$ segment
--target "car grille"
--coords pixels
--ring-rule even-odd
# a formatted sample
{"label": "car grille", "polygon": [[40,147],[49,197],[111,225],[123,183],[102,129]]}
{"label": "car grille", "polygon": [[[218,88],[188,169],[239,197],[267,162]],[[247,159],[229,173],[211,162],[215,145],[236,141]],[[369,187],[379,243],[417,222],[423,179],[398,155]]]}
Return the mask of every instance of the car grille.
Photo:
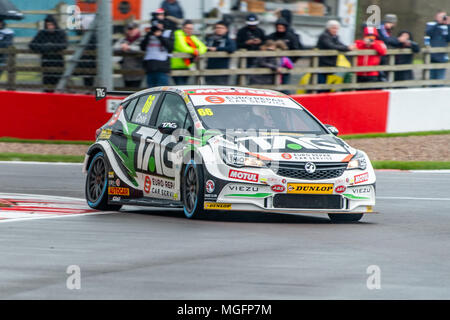
{"label": "car grille", "polygon": [[343,197],[339,195],[318,195],[296,194],[279,194],[274,196],[273,203],[273,207],[276,208],[304,209],[342,209],[344,205]]}
{"label": "car grille", "polygon": [[306,162],[279,162],[278,167],[274,167],[273,170],[275,173],[281,176],[290,178],[306,180],[312,180],[331,179],[339,177],[343,174],[347,167],[347,163],[315,163],[316,167],[316,171],[314,173],[310,173],[306,172],[305,167]]}

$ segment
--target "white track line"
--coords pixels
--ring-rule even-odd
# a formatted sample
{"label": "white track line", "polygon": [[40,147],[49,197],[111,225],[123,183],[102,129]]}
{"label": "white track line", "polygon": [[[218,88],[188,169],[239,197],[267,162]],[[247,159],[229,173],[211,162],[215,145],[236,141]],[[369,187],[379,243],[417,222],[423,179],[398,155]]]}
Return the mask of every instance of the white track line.
{"label": "white track line", "polygon": [[450,201],[450,198],[429,198],[411,197],[378,197],[377,195],[376,199],[389,200],[411,200],[430,201]]}
{"label": "white track line", "polygon": [[39,165],[72,165],[81,166],[84,164],[82,163],[78,163],[60,162],[46,162],[28,161],[0,161],[0,164],[11,164],[28,165],[26,164]]}
{"label": "white track line", "polygon": [[21,218],[13,219],[15,218],[0,220],[0,224],[2,223],[6,223],[24,221],[51,219],[65,218],[74,217],[86,216],[95,215],[99,215],[117,213],[112,211],[110,212],[96,212],[90,213],[74,214],[55,216],[43,216],[39,217]]}

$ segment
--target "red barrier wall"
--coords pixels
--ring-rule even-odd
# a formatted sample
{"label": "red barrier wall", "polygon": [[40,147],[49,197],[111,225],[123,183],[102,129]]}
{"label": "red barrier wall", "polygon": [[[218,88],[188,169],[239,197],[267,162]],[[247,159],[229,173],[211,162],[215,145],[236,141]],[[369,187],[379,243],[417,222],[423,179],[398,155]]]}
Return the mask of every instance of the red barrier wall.
{"label": "red barrier wall", "polygon": [[60,94],[24,92],[12,92],[0,91],[2,122],[0,129],[0,137],[12,137],[28,139],[75,140],[95,140],[95,131],[111,117],[111,114],[106,112],[106,100],[96,101],[94,96],[85,95]]}
{"label": "red barrier wall", "polygon": [[359,92],[331,93],[304,95],[296,95],[292,96],[295,100],[301,104],[318,118],[322,123],[333,125],[339,129],[340,134],[369,133],[386,132],[387,116],[389,100],[389,91],[361,91]]}
{"label": "red barrier wall", "polygon": [[[39,93],[29,92],[16,92],[0,91],[0,97],[3,123],[0,127],[0,137],[11,137],[27,139],[72,140],[94,140],[95,131],[109,119],[112,114],[106,111],[107,100],[96,101],[94,96],[86,95]],[[320,94],[314,95],[298,95],[292,97],[302,104],[324,123],[336,126],[342,134],[378,132],[386,132],[387,115],[389,95],[388,91],[369,91],[365,92]]]}

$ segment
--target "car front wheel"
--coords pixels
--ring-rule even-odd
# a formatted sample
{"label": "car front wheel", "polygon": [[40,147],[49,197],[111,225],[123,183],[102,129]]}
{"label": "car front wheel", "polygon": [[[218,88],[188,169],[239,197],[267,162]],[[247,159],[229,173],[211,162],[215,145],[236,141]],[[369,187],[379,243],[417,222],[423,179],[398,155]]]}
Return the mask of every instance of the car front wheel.
{"label": "car front wheel", "polygon": [[192,159],[184,168],[182,175],[183,205],[185,216],[188,218],[200,218],[204,216],[204,211],[203,207],[204,203],[204,184],[203,169],[201,165],[195,163]]}

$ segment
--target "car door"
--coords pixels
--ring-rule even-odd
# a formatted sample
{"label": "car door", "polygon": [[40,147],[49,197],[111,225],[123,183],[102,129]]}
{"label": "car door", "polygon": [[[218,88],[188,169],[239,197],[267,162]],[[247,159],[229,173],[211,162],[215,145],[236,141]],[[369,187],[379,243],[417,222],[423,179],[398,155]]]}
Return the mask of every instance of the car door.
{"label": "car door", "polygon": [[[156,160],[154,170],[155,176],[151,176],[151,190],[148,196],[170,200],[179,200],[179,182],[176,175],[177,169],[174,162],[175,156],[172,152],[174,147],[178,144],[178,136],[161,133],[157,128],[163,123],[176,122],[179,128],[183,128],[186,122],[192,127],[192,122],[184,101],[180,96],[174,93],[167,92],[163,96],[158,108],[157,116],[152,119],[151,126],[157,131],[153,137],[154,145],[154,152]],[[190,121],[185,121],[188,116]]]}
{"label": "car door", "polygon": [[157,130],[149,126],[152,116],[158,105],[162,93],[156,92],[152,92],[140,96],[134,99],[126,109],[127,124],[123,133],[126,139],[126,144],[124,147],[126,151],[125,162],[130,174],[136,182],[138,187],[142,190],[145,178],[142,176],[149,172],[151,168],[149,164],[154,144],[152,139]]}

